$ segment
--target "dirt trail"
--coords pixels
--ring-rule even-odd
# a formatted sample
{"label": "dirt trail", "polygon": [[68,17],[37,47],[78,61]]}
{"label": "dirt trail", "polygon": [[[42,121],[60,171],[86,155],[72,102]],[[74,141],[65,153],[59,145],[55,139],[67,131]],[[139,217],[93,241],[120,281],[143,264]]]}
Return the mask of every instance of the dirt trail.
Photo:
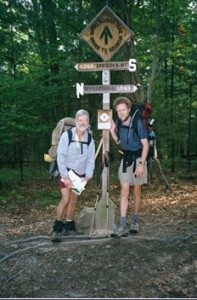
{"label": "dirt trail", "polygon": [[[169,193],[165,194],[158,191],[148,190],[144,192],[143,203],[141,215],[140,232],[137,236],[131,236],[127,238],[115,239],[108,238],[100,240],[74,241],[64,241],[56,246],[50,242],[50,233],[54,216],[54,208],[43,211],[32,209],[25,213],[15,214],[1,211],[0,237],[1,241],[1,254],[0,261],[1,269],[0,297],[12,298],[16,297],[21,298],[123,298],[195,298],[197,294],[197,189],[195,183],[183,183],[179,185],[174,185]],[[114,202],[117,197],[116,189],[111,197]]]}

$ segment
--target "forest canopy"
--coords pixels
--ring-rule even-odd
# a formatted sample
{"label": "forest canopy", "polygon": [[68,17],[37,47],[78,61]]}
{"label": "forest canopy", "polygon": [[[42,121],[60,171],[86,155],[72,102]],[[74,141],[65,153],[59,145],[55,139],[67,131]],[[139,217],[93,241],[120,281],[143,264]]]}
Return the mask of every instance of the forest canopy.
{"label": "forest canopy", "polygon": [[[90,84],[102,84],[101,72],[78,72],[75,68],[76,63],[89,62],[100,62],[103,60],[79,37],[82,31],[106,5],[134,32],[134,39],[126,42],[116,54],[112,57],[111,61],[128,61],[131,57],[137,60],[137,70],[133,74],[126,71],[111,72],[111,81],[115,84],[141,84],[138,92],[128,95],[133,100],[152,103],[159,156],[169,162],[169,166],[173,172],[179,163],[185,159],[189,169],[197,155],[197,48],[197,5],[195,1],[183,0],[148,1],[140,0],[110,0],[106,1],[76,0],[1,0],[0,5],[0,72],[1,76],[0,87],[0,116],[1,164],[8,163],[19,163],[20,167],[26,162],[43,163],[43,154],[50,147],[51,133],[58,120],[66,116],[73,117],[77,109],[82,108],[86,109],[90,112],[92,128],[94,132],[95,140],[99,142],[100,133],[97,129],[97,110],[102,108],[102,94],[86,95],[77,100],[76,93],[76,82],[83,82]],[[111,107],[116,96],[111,94]]]}

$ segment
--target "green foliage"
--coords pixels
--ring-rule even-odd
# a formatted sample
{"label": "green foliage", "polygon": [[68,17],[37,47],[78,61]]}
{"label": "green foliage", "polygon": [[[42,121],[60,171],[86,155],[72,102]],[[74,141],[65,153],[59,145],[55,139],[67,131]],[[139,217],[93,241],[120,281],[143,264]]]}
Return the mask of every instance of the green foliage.
{"label": "green foliage", "polygon": [[16,211],[16,206],[24,212],[26,208],[32,207],[35,208],[43,208],[57,205],[60,196],[59,191],[56,185],[56,181],[50,180],[47,173],[45,168],[41,169],[29,167],[25,167],[24,170],[25,179],[23,183],[20,182],[20,174],[19,170],[12,168],[5,168],[5,167],[1,169],[0,178],[0,189],[1,187],[0,203],[1,207],[7,209],[9,206],[9,211],[13,209]]}
{"label": "green foliage", "polygon": [[[16,163],[17,167],[23,168],[23,163],[29,161],[35,161],[39,164],[43,162],[43,153],[47,151],[50,145],[51,132],[58,120],[66,116],[74,116],[76,110],[82,107],[90,111],[92,127],[98,143],[101,133],[97,131],[97,110],[102,108],[102,95],[86,95],[77,100],[75,86],[78,81],[87,84],[102,84],[101,72],[77,72],[74,67],[76,63],[101,60],[86,43],[79,39],[79,34],[93,19],[106,4],[101,1],[56,0],[8,1],[2,0],[0,4],[0,69],[1,78],[0,87],[0,119],[1,161]],[[130,58],[137,58],[137,74],[128,74],[128,72],[111,72],[111,83],[141,83],[140,101],[148,99],[153,103],[159,152],[167,159],[175,156],[181,161],[182,155],[187,155],[189,146],[192,155],[197,155],[196,84],[197,80],[196,49],[197,34],[196,29],[197,11],[196,4],[188,0],[153,1],[109,0],[107,5],[135,32],[135,43],[131,42],[125,44],[113,58],[114,61],[124,61]],[[117,96],[111,96],[112,101]]]}

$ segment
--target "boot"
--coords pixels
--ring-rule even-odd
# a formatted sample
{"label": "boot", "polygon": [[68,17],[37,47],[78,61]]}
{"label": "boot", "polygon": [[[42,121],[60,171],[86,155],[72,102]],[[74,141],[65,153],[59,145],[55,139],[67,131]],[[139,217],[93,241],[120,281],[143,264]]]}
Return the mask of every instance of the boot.
{"label": "boot", "polygon": [[64,227],[64,223],[62,221],[56,220],[54,223],[53,228],[53,232],[51,241],[54,242],[61,242],[61,238],[63,229]]}

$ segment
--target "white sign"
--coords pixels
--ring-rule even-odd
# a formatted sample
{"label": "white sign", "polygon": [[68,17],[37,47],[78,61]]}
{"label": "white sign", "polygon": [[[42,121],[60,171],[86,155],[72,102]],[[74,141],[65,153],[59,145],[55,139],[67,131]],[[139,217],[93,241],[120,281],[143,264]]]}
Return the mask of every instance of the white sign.
{"label": "white sign", "polygon": [[76,86],[76,90],[77,98],[80,98],[80,95],[89,94],[95,94],[112,93],[136,93],[134,92],[138,89],[137,86],[131,84],[125,85],[84,85],[84,83],[77,83]]}
{"label": "white sign", "polygon": [[98,110],[98,129],[101,130],[109,130],[111,125],[112,114],[112,110],[107,110],[107,109],[105,110]]}
{"label": "white sign", "polygon": [[135,72],[137,68],[136,65],[136,59],[132,59],[132,58],[128,60],[130,61],[114,62],[95,62],[79,63],[75,65],[75,68],[76,70],[81,72],[86,71],[86,72],[91,71],[96,71],[111,70],[116,71],[127,70],[130,72]]}

